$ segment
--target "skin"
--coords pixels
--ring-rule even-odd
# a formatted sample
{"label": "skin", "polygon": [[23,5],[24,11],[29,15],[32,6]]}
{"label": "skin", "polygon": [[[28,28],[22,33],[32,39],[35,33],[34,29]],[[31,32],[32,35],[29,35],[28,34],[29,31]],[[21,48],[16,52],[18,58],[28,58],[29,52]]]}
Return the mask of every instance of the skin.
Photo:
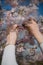
{"label": "skin", "polygon": [[39,30],[38,24],[33,20],[31,20],[31,24],[27,23],[26,22],[26,27],[27,25],[28,29],[30,29],[30,31],[34,36],[40,44],[43,43],[43,37],[40,31]]}
{"label": "skin", "polygon": [[[30,29],[30,31],[34,36],[40,44],[43,42],[43,37],[40,31],[39,32],[39,28],[37,24],[34,20],[33,21],[32,19],[30,24],[28,23],[26,23],[27,28],[28,26],[27,30]],[[8,36],[7,37],[7,43],[15,45],[16,43],[18,32],[17,25],[15,25],[17,24],[13,25],[12,31],[11,29],[10,32]]]}
{"label": "skin", "polygon": [[17,25],[16,24],[14,25],[13,26],[12,30],[10,30],[9,35],[7,37],[7,43],[11,45],[15,45],[16,43],[18,32]]}

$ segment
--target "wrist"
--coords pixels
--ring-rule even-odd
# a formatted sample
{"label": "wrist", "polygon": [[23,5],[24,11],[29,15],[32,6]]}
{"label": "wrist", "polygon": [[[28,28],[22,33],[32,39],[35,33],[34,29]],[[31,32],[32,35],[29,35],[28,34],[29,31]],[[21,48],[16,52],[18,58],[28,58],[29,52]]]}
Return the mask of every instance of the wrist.
{"label": "wrist", "polygon": [[15,45],[14,46],[16,45],[8,42],[7,42],[5,46],[11,45]]}
{"label": "wrist", "polygon": [[16,45],[14,43],[8,42],[7,41],[6,46],[9,45]]}
{"label": "wrist", "polygon": [[37,40],[40,44],[43,42],[43,37],[40,31],[36,32],[38,33],[34,33],[36,34],[34,35]]}
{"label": "wrist", "polygon": [[40,31],[36,31],[34,34],[35,37],[39,35],[40,35]]}

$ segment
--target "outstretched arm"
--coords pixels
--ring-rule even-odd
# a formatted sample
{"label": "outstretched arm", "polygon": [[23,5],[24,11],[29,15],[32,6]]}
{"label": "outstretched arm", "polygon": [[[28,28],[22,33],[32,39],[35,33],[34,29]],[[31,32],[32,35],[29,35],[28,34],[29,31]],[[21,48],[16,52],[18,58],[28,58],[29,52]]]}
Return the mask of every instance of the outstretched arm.
{"label": "outstretched arm", "polygon": [[9,45],[5,47],[2,59],[2,64],[0,65],[18,65],[16,61],[15,50],[15,45],[17,37],[18,30],[16,29],[17,25],[14,25],[14,29],[16,30],[13,30],[15,31],[11,30],[8,36],[7,37],[7,43],[5,43]]}
{"label": "outstretched arm", "polygon": [[32,22],[30,23],[25,22],[27,23],[25,23],[28,30],[30,29],[31,34],[32,33],[39,43],[43,51],[43,37],[40,31],[39,30],[38,24],[33,20],[32,20],[28,22]]}

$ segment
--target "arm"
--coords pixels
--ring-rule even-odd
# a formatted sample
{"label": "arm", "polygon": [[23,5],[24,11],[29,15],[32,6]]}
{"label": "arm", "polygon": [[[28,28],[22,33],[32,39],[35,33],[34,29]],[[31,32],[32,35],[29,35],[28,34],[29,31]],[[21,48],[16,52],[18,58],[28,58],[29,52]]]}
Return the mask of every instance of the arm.
{"label": "arm", "polygon": [[7,37],[7,43],[5,44],[9,44],[9,45],[5,47],[2,59],[2,64],[0,65],[18,65],[16,61],[15,50],[15,45],[17,37],[17,30],[10,32],[8,36]]}
{"label": "arm", "polygon": [[43,37],[41,33],[39,32],[41,31],[36,31],[38,32],[34,35],[37,40],[39,43],[42,50],[43,52]]}
{"label": "arm", "polygon": [[34,20],[29,21],[32,23],[28,24],[30,23],[26,23],[26,26],[29,31],[30,28],[30,31],[34,36],[37,40],[39,42],[40,46],[42,49],[43,51],[43,37],[40,31],[39,32],[39,28],[37,24]]}

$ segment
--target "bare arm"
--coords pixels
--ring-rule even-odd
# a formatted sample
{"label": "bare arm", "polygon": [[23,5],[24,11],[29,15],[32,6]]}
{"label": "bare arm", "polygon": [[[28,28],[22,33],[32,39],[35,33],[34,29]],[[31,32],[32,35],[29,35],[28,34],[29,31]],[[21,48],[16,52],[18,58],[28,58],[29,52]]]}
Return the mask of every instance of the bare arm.
{"label": "bare arm", "polygon": [[15,50],[15,45],[17,37],[17,31],[18,33],[17,29],[16,28],[17,25],[14,26],[14,27],[16,30],[14,31],[10,31],[9,35],[7,37],[7,43],[5,44],[9,44],[9,45],[5,47],[2,59],[2,64],[0,65],[18,65],[16,61]]}
{"label": "bare arm", "polygon": [[28,24],[30,23],[26,23],[27,28],[28,26],[28,31],[30,28],[30,31],[34,36],[37,40],[42,48],[43,48],[42,45],[43,47],[43,37],[40,31],[39,30],[38,24],[33,20],[29,21],[32,23]]}

